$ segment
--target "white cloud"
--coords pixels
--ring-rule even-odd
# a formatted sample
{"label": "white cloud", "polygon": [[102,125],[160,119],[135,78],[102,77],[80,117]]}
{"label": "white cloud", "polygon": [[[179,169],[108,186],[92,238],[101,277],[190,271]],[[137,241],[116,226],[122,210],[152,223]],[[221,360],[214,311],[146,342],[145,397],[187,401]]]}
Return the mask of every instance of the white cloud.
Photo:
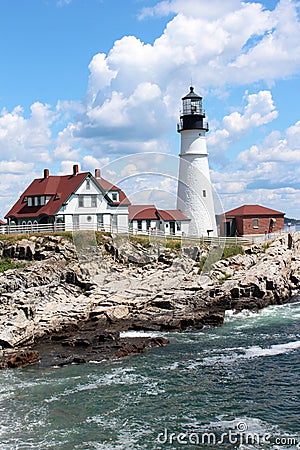
{"label": "white cloud", "polygon": [[209,148],[214,149],[216,154],[225,149],[234,141],[253,129],[271,122],[278,117],[278,112],[275,108],[274,102],[270,91],[260,91],[256,94],[246,94],[247,105],[245,106],[242,114],[237,111],[235,111],[229,115],[224,117],[222,122],[223,128],[213,130],[208,136],[207,140]]}
{"label": "white cloud", "polygon": [[7,161],[3,160],[1,161],[0,162],[0,173],[3,174],[22,174],[27,172],[31,172],[34,168],[34,164],[32,163],[25,163],[21,161]]}
{"label": "white cloud", "polygon": [[[243,85],[261,80],[269,83],[297,72],[300,66],[300,29],[297,13],[296,3],[291,0],[281,0],[273,11],[265,9],[258,3],[244,3],[239,0],[212,0],[209,7],[201,0],[175,0],[159,2],[152,8],[143,10],[141,17],[173,14],[163,33],[152,44],[143,42],[134,36],[125,36],[115,42],[108,54],[100,53],[93,57],[89,66],[90,74],[87,94],[82,104],[85,109],[80,112],[77,120],[69,124],[61,134],[60,139],[69,137],[83,145],[82,139],[88,140],[90,146],[98,147],[95,157],[100,155],[106,145],[114,153],[127,153],[133,143],[132,151],[139,151],[135,143],[140,142],[140,150],[145,150],[149,142],[155,143],[172,128],[179,109],[179,95],[186,90],[186,81],[193,77],[198,91],[226,91],[226,86]],[[271,122],[278,114],[274,107],[271,93],[266,90],[248,96],[248,105],[243,114],[237,112],[224,118],[224,127],[215,134],[216,141],[229,142],[232,134],[245,133],[254,122],[258,125]]]}
{"label": "white cloud", "polygon": [[91,155],[85,155],[82,159],[82,170],[85,171],[89,171],[93,174],[94,174],[94,170],[97,169],[101,168],[109,163],[109,157],[98,159]]}
{"label": "white cloud", "polygon": [[21,159],[25,161],[39,161],[50,162],[49,147],[52,143],[51,138],[51,131],[50,127],[55,119],[55,115],[49,105],[45,105],[41,103],[37,102],[31,105],[31,113],[28,119],[25,118],[23,109],[19,106],[16,107],[10,112],[2,110],[0,118],[0,156],[7,157],[8,153],[11,158]]}
{"label": "white cloud", "polygon": [[65,160],[60,162],[60,170],[58,173],[58,175],[65,175],[72,174],[73,172],[73,167],[74,165],[78,165],[79,167],[79,171],[81,171],[81,167],[79,161]]}
{"label": "white cloud", "polygon": [[231,207],[246,203],[259,203],[280,210],[284,209],[290,217],[300,217],[300,122],[297,122],[287,129],[285,135],[281,136],[279,132],[272,132],[264,141],[261,145],[254,145],[239,154],[236,161],[232,162],[221,171],[212,171],[212,182],[217,191],[220,195],[224,204],[224,209],[231,209]]}
{"label": "white cloud", "polygon": [[160,17],[175,13],[175,14],[182,13],[188,16],[203,16],[206,18],[215,18],[231,11],[239,7],[239,0],[228,0],[225,2],[222,0],[211,0],[208,8],[207,3],[202,0],[195,1],[193,0],[165,0],[159,2],[153,7],[144,7],[139,17],[142,20],[148,17],[160,16]]}

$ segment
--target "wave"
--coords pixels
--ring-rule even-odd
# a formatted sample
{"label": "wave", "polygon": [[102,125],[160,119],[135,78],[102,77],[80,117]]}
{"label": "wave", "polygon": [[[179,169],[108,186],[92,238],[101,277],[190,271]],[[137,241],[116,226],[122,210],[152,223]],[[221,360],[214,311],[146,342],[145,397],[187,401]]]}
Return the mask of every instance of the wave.
{"label": "wave", "polygon": [[[188,365],[188,369],[194,369],[198,366],[204,366],[216,364],[221,363],[226,363],[231,364],[236,361],[241,360],[264,357],[277,356],[275,355],[285,354],[290,352],[295,351],[300,348],[300,340],[296,341],[292,341],[287,343],[279,344],[275,344],[265,348],[260,346],[242,347],[227,348],[222,350],[222,354],[205,357],[200,360],[190,360]],[[173,371],[176,367],[173,367]]]}

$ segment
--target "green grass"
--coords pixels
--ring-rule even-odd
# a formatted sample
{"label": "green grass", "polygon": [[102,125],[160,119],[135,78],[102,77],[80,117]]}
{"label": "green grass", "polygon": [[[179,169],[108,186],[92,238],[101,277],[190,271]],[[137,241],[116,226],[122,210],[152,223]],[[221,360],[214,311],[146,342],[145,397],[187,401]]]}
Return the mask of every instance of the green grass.
{"label": "green grass", "polygon": [[138,244],[142,245],[145,248],[149,248],[150,246],[150,244],[149,237],[137,236],[130,236],[129,239],[132,243],[137,245]]}
{"label": "green grass", "polygon": [[173,250],[177,250],[181,248],[181,241],[179,240],[171,239],[167,239],[166,244],[166,248],[173,249]]}
{"label": "green grass", "polygon": [[227,246],[223,249],[222,258],[223,259],[225,259],[239,254],[243,255],[244,254],[244,250],[242,246],[240,245],[229,245],[231,246]]}
{"label": "green grass", "polygon": [[23,239],[28,239],[33,236],[38,237],[44,237],[59,236],[71,242],[73,242],[73,233],[71,232],[66,231],[64,232],[38,233],[26,234],[28,233],[16,234],[0,234],[0,241],[5,242],[9,242],[13,243],[21,241]]}
{"label": "green grass", "polygon": [[9,258],[2,258],[4,259],[0,259],[0,273],[2,273],[8,270],[12,269],[21,268],[22,268],[26,265],[23,263],[17,262],[12,260]]}

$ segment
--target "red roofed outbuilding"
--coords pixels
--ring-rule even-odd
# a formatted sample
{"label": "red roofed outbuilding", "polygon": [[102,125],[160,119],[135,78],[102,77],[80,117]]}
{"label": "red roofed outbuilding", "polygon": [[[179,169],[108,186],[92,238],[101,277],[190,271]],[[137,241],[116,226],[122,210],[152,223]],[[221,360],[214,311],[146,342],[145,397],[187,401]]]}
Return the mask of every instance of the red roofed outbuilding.
{"label": "red roofed outbuilding", "polygon": [[131,205],[129,208],[129,220],[130,226],[134,232],[157,232],[166,235],[174,235],[181,236],[188,233],[188,230],[190,219],[184,215],[180,210],[158,210],[155,205]]}
{"label": "red roofed outbuilding", "polygon": [[224,213],[220,220],[220,231],[222,236],[238,236],[261,235],[274,232],[277,232],[284,229],[284,217],[285,213],[259,205],[244,205]]}

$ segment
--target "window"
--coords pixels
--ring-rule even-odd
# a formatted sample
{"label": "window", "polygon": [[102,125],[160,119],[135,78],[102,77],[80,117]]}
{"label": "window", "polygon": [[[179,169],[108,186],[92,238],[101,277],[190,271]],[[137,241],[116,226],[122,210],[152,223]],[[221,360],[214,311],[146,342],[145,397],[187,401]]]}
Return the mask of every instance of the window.
{"label": "window", "polygon": [[202,190],[204,191],[201,193],[203,193],[203,197],[206,198],[207,195],[206,190]]}
{"label": "window", "polygon": [[32,206],[33,202],[31,201],[33,200],[32,197],[28,197],[28,201],[27,202],[28,206]]}
{"label": "window", "polygon": [[90,190],[90,179],[87,179],[86,182],[86,189],[89,190]]}
{"label": "window", "polygon": [[95,195],[91,196],[91,207],[97,207],[97,197],[98,196]]}
{"label": "window", "polygon": [[103,214],[98,214],[98,222],[99,226],[103,226],[104,220]]}
{"label": "window", "polygon": [[40,199],[40,203],[41,205],[45,205],[45,196],[41,196]]}
{"label": "window", "polygon": [[137,224],[138,230],[142,230],[142,220],[137,220]]}
{"label": "window", "polygon": [[39,204],[39,197],[34,197],[34,206],[38,206]]}
{"label": "window", "polygon": [[181,231],[181,223],[180,222],[176,222],[177,230],[177,231]]}
{"label": "window", "polygon": [[147,219],[146,222],[146,227],[148,231],[151,226],[151,221]]}
{"label": "window", "polygon": [[254,218],[253,221],[253,228],[258,228],[258,218]]}
{"label": "window", "polygon": [[118,201],[118,194],[116,193],[112,193],[112,200],[114,201]]}
{"label": "window", "polygon": [[78,198],[78,207],[84,207],[84,197],[83,195],[79,195]]}

